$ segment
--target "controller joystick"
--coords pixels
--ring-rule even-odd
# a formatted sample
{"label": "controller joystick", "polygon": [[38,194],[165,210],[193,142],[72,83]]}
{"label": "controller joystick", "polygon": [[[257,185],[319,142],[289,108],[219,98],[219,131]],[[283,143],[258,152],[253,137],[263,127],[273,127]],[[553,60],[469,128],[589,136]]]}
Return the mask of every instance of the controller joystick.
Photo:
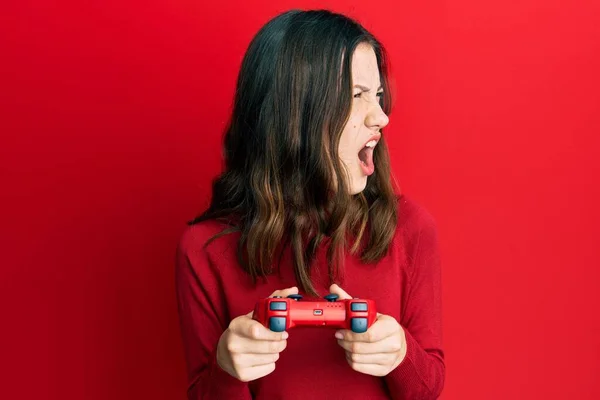
{"label": "controller joystick", "polygon": [[329,294],[324,296],[324,300],[325,299],[329,302],[334,302],[338,300],[339,296],[336,294],[331,293]]}

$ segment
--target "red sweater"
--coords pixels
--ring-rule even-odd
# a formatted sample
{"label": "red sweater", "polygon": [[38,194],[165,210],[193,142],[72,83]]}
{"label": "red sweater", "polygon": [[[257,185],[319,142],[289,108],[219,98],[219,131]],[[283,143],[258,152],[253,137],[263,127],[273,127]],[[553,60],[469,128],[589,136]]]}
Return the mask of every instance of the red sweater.
{"label": "red sweater", "polygon": [[[260,279],[255,287],[236,261],[236,243],[239,233],[222,236],[203,249],[205,241],[225,227],[219,223],[207,221],[188,227],[183,234],[177,252],[176,276],[179,311],[189,379],[188,396],[189,400],[270,399],[437,399],[444,385],[445,369],[442,345],[441,312],[441,282],[440,261],[435,222],[429,213],[404,195],[399,202],[399,224],[389,252],[375,265],[365,265],[355,256],[346,255],[344,279],[339,285],[352,296],[375,300],[378,312],[393,316],[405,330],[408,352],[399,366],[385,377],[375,377],[352,370],[334,336],[334,328],[295,327],[289,330],[287,348],[281,353],[274,372],[250,383],[241,382],[226,373],[217,365],[215,356],[218,340],[233,318],[251,312],[257,299],[267,297],[275,290],[297,286],[291,265],[289,252],[282,259],[281,276],[272,275],[265,284]],[[314,268],[320,271],[313,279],[317,293],[327,295],[329,286],[326,262],[326,243],[317,253]]]}

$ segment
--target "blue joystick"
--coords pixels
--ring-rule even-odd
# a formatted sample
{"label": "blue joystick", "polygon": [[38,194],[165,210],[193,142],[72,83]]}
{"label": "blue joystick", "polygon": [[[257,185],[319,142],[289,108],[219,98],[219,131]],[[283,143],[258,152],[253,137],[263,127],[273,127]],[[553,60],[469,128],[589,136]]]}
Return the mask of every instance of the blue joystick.
{"label": "blue joystick", "polygon": [[330,294],[324,296],[324,298],[329,302],[334,302],[340,297],[336,294]]}
{"label": "blue joystick", "polygon": [[291,294],[286,297],[294,300],[297,301],[302,299],[303,297],[302,295],[298,294]]}

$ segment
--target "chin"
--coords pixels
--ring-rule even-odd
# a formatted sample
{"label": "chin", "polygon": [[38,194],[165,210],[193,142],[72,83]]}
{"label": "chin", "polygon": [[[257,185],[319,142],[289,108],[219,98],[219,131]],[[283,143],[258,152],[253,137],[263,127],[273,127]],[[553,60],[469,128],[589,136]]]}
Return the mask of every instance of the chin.
{"label": "chin", "polygon": [[353,184],[350,188],[350,193],[351,195],[355,195],[360,193],[365,189],[367,182],[367,176],[362,177],[364,178],[358,178],[353,180]]}

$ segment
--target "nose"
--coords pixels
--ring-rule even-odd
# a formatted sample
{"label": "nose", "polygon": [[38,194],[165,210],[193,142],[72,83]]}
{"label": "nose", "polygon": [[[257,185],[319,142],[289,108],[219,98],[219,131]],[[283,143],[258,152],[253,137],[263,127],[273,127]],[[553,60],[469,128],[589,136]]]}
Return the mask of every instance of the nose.
{"label": "nose", "polygon": [[374,103],[367,114],[365,120],[365,125],[371,129],[376,130],[380,130],[386,126],[389,122],[389,118],[385,113],[378,102],[374,102]]}

